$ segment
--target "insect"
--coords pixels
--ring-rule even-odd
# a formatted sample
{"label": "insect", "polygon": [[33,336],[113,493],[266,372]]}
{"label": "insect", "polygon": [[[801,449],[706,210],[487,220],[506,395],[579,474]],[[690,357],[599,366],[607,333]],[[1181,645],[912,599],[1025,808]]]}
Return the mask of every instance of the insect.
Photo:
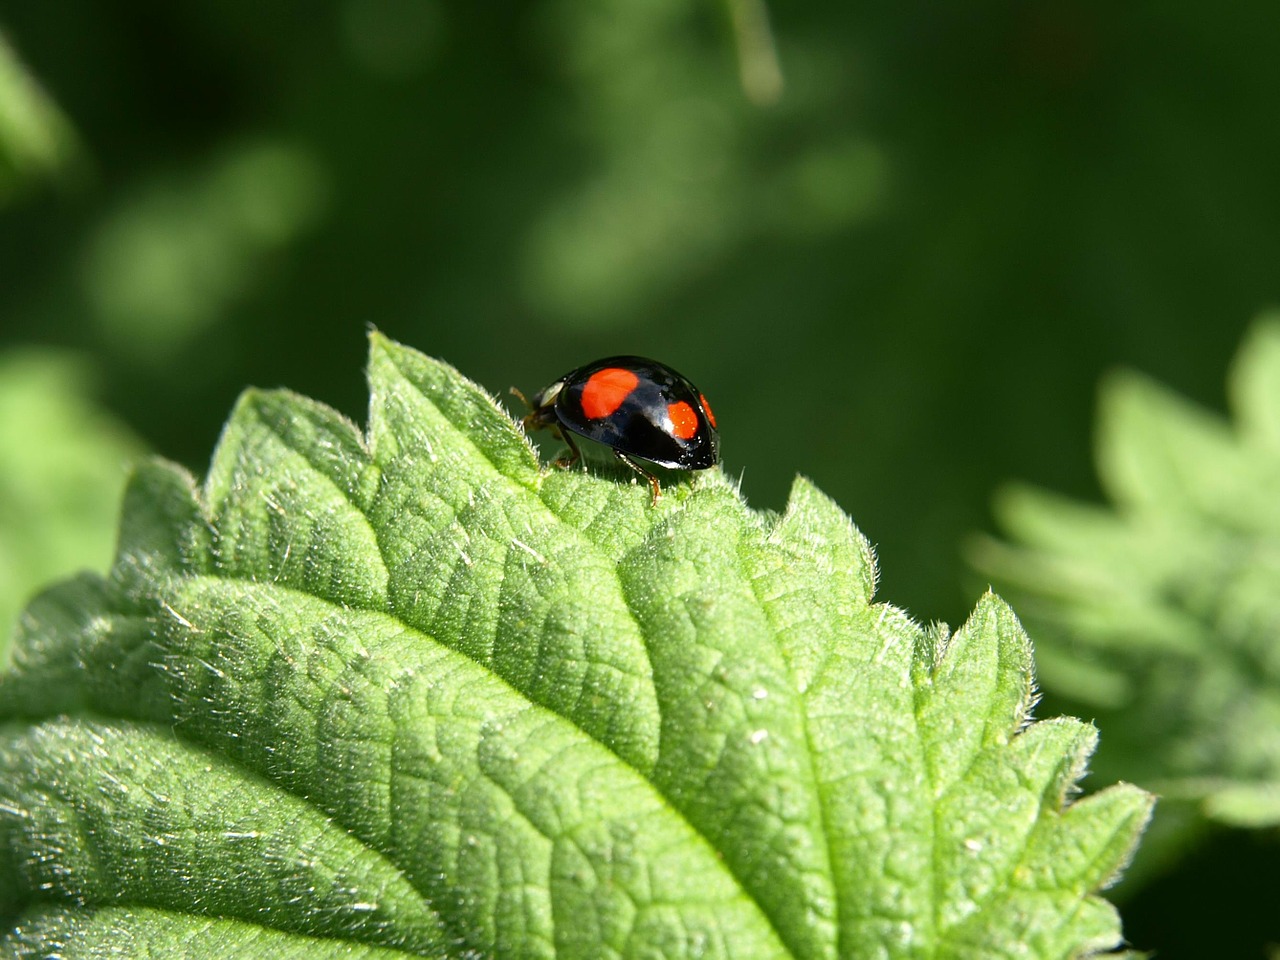
{"label": "insect", "polygon": [[556,463],[565,468],[581,458],[574,434],[608,445],[615,457],[648,481],[654,504],[662,495],[657,477],[635,461],[640,460],[679,470],[702,470],[719,462],[719,439],[714,415],[704,395],[686,378],[665,364],[637,356],[616,356],[596,361],[571,371],[536,394],[522,423],[528,428],[550,428],[568,444],[572,456]]}

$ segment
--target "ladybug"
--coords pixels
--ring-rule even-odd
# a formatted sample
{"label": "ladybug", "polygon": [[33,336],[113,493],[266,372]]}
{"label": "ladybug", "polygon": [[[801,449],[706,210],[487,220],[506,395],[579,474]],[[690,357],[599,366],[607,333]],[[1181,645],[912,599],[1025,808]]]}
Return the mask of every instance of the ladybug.
{"label": "ladybug", "polygon": [[608,445],[615,457],[648,481],[655,504],[661,495],[658,479],[635,460],[681,470],[702,470],[719,463],[719,439],[714,415],[704,395],[686,378],[665,364],[637,356],[616,356],[596,361],[571,371],[534,395],[530,412],[522,421],[526,428],[551,428],[567,443],[572,455],[556,464],[565,468],[581,458],[574,434]]}

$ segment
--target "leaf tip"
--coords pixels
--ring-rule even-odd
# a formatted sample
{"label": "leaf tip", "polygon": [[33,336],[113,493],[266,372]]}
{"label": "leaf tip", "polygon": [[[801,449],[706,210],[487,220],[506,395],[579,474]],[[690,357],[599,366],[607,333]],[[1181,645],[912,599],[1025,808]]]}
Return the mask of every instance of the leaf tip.
{"label": "leaf tip", "polygon": [[209,520],[197,479],[182,466],[159,457],[151,457],[135,465],[124,492],[113,577],[122,583],[135,585],[161,574],[202,569],[207,558]]}
{"label": "leaf tip", "polygon": [[1158,798],[1153,794],[1131,783],[1121,781],[1074,804],[1072,810],[1091,806],[1091,815],[1101,821],[1110,821],[1110,842],[1103,845],[1099,855],[1102,860],[1110,860],[1109,868],[1104,866],[1101,873],[1093,879],[1095,889],[1104,890],[1118,882],[1131,863],[1138,849],[1140,839],[1151,821]]}
{"label": "leaf tip", "polygon": [[806,551],[829,556],[832,563],[854,578],[857,592],[864,603],[870,603],[874,597],[878,578],[878,569],[873,546],[844,510],[807,477],[797,474],[792,483],[785,510],[774,525],[775,533],[803,544]]}

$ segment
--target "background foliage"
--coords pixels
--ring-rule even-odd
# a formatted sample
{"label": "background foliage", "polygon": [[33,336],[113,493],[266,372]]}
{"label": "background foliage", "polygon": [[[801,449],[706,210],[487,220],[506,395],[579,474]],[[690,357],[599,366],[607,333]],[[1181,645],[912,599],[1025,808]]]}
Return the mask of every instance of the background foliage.
{"label": "background foliage", "polygon": [[1280,582],[1275,512],[1280,481],[1280,326],[1272,316],[1259,322],[1243,344],[1228,382],[1233,417],[1229,421],[1191,404],[1146,377],[1128,372],[1107,378],[1100,398],[1097,437],[1098,473],[1111,503],[1101,508],[1021,485],[1009,485],[997,499],[997,515],[1013,542],[975,537],[970,555],[1016,602],[1038,637],[1037,660],[1044,683],[1066,699],[1072,712],[1094,717],[1111,734],[1094,771],[1130,777],[1162,794],[1162,814],[1128,883],[1139,885],[1193,843],[1213,824],[1273,831],[1280,821],[1280,681],[1277,667]]}
{"label": "background foliage", "polygon": [[[1280,119],[1273,108],[1280,70],[1272,49],[1280,8],[1253,0],[1225,11],[1194,4],[1006,3],[774,6],[770,10],[785,87],[771,105],[767,77],[744,95],[732,8],[714,4],[553,2],[456,7],[411,0],[98,4],[6,4],[0,25],[0,339],[73,348],[86,357],[106,407],[154,448],[201,471],[226,411],[244,383],[285,384],[356,414],[366,403],[358,372],[366,323],[449,360],[483,383],[535,389],[573,364],[613,351],[655,354],[693,376],[716,403],[728,465],[756,506],[780,506],[796,470],[815,478],[875,542],[888,575],[881,591],[920,617],[961,622],[980,583],[964,582],[956,546],[966,533],[986,526],[989,491],[1014,476],[1071,496],[1095,497],[1089,435],[1096,382],[1114,364],[1137,368],[1196,402],[1222,407],[1222,373],[1250,317],[1280,299]],[[1225,832],[1125,905],[1126,929],[1140,946],[1256,955],[1276,932],[1259,900],[1275,873],[1273,840]]]}

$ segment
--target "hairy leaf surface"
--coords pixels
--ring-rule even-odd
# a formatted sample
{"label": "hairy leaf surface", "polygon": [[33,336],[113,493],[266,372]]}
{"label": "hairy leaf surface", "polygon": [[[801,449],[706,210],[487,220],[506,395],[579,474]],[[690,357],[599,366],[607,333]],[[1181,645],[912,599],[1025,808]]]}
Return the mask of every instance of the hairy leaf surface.
{"label": "hairy leaf surface", "polygon": [[367,433],[321,405],[285,392],[247,392],[228,423],[203,486],[162,461],[139,468],[126,495],[119,556],[108,578],[84,577],[49,590],[23,616],[13,668],[0,683],[0,913],[10,916],[9,955],[103,956],[114,941],[152,950],[180,942],[180,956],[323,956],[331,943],[352,943],[354,956],[602,958],[1072,957],[1120,945],[1116,911],[1096,894],[1125,863],[1150,811],[1150,797],[1127,785],[1069,802],[1096,737],[1078,720],[1028,721],[1033,698],[1030,644],[1010,609],[989,594],[955,635],[875,601],[872,550],[839,508],[801,479],[781,516],[752,511],[718,471],[672,485],[653,507],[647,487],[601,475],[544,470],[517,426],[486,394],[445,365],[374,335],[370,362],[371,406]]}

